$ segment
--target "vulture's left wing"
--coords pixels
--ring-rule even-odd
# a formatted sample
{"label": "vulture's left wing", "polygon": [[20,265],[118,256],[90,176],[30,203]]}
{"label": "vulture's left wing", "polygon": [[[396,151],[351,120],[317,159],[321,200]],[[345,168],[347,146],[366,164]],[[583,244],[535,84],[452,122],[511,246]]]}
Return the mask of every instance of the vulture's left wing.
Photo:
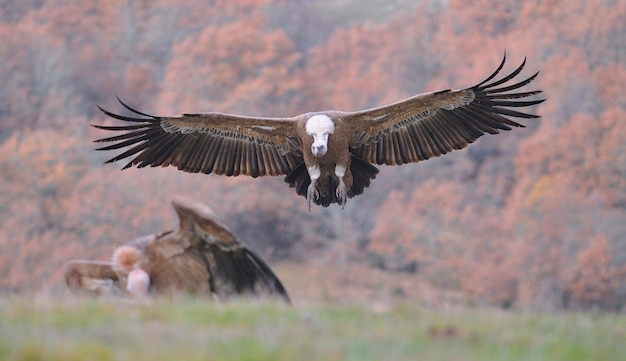
{"label": "vulture's left wing", "polygon": [[523,70],[526,60],[510,74],[496,81],[492,81],[503,68],[506,57],[505,56],[495,72],[482,82],[470,88],[426,93],[386,106],[347,114],[343,117],[351,126],[355,135],[355,140],[351,147],[354,154],[372,163],[378,164],[397,165],[419,161],[442,155],[453,150],[464,148],[486,133],[497,134],[501,130],[509,130],[513,127],[525,127],[510,118],[537,118],[537,115],[519,111],[514,109],[533,106],[546,99],[519,100],[542,93],[538,90],[523,92],[516,91],[533,81],[538,73],[516,83],[508,84]]}
{"label": "vulture's left wing", "polygon": [[229,176],[246,175],[254,177],[263,176],[277,176],[287,174],[302,161],[300,142],[296,134],[296,118],[258,118],[219,113],[186,114],[175,117],[162,117],[154,116],[137,111],[124,103],[118,98],[121,104],[136,116],[132,117],[115,114],[100,108],[106,115],[130,123],[122,126],[92,125],[100,129],[125,132],[119,135],[96,140],[96,142],[116,142],[111,145],[99,148],[96,150],[113,150],[131,147],[106,162],[113,162],[126,158],[132,157],[124,168],[135,166],[139,167],[174,166],[183,171],[193,173],[212,173]]}
{"label": "vulture's left wing", "polygon": [[188,251],[204,255],[208,261],[208,266],[211,277],[211,286],[214,293],[223,298],[227,298],[234,295],[266,295],[278,296],[289,302],[289,297],[282,283],[265,262],[236,237],[226,226],[219,222],[210,208],[186,198],[176,197],[171,201],[180,219],[179,235],[183,238],[191,240],[187,247]]}

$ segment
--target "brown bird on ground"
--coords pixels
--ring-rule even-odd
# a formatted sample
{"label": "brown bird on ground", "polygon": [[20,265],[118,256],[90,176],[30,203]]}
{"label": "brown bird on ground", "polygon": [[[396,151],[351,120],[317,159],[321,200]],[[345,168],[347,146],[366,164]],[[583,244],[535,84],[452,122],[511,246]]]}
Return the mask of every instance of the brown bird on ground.
{"label": "brown bird on ground", "polygon": [[510,74],[492,81],[503,70],[506,54],[495,72],[475,86],[457,90],[445,90],[420,94],[392,104],[356,112],[330,111],[311,112],[289,118],[253,117],[212,112],[169,117],[154,116],[135,110],[118,99],[123,106],[140,117],[118,115],[100,108],[106,115],[133,124],[118,126],[93,125],[100,129],[125,132],[120,135],[96,140],[96,142],[116,142],[97,150],[112,150],[132,146],[107,162],[113,162],[129,157],[133,157],[125,167],[174,166],[185,172],[233,176],[244,175],[255,177],[285,175],[284,179],[298,194],[306,197],[310,210],[311,202],[326,207],[333,203],[345,205],[346,200],[362,193],[379,171],[373,164],[399,165],[421,161],[464,148],[486,133],[496,134],[503,130],[524,126],[510,118],[538,118],[533,114],[522,112],[514,109],[537,105],[546,99],[519,100],[541,93],[539,89],[520,93],[518,89],[533,81],[538,73],[518,82],[511,82],[523,70],[526,60]]}
{"label": "brown bird on ground", "polygon": [[170,295],[179,293],[204,294],[211,294],[221,299],[228,299],[237,296],[262,296],[277,297],[289,302],[289,297],[282,283],[264,261],[243,243],[224,225],[216,219],[216,215],[206,206],[185,198],[177,197],[171,200],[179,218],[179,226],[176,230],[140,237],[116,249],[110,262],[74,260],[68,263],[65,268],[65,280],[68,287],[73,291],[97,294],[129,294],[138,298],[146,297],[148,293]]}

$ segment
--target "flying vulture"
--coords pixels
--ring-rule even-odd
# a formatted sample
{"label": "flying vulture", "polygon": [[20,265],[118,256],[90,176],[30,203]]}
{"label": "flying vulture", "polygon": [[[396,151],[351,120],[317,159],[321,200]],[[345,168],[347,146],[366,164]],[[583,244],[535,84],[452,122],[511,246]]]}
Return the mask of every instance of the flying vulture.
{"label": "flying vulture", "polygon": [[262,296],[277,297],[289,302],[289,297],[282,283],[262,259],[238,240],[228,228],[217,220],[215,215],[208,207],[185,198],[177,197],[171,200],[179,218],[179,226],[176,230],[140,237],[116,249],[110,262],[71,260],[65,267],[65,282],[72,291],[95,294],[126,295],[143,298],[150,294],[161,294],[170,295],[181,292],[213,295],[220,299],[226,299],[238,296]]}
{"label": "flying vulture", "polygon": [[289,118],[252,117],[214,112],[190,114],[172,117],[153,116],[136,110],[117,99],[136,116],[125,116],[112,113],[99,107],[106,115],[130,123],[122,126],[93,125],[101,129],[124,132],[119,135],[100,139],[95,142],[115,142],[98,150],[112,150],[132,146],[106,162],[114,162],[131,156],[130,162],[123,167],[174,166],[185,172],[233,176],[244,175],[255,177],[285,175],[284,180],[300,195],[305,196],[310,210],[311,202],[326,207],[333,203],[345,205],[347,199],[361,194],[378,172],[374,164],[400,165],[424,160],[464,148],[486,133],[494,134],[517,127],[525,127],[511,118],[538,118],[539,116],[514,109],[537,105],[546,99],[519,100],[542,93],[538,90],[522,92],[517,90],[533,81],[539,72],[521,81],[512,80],[524,69],[526,59],[511,73],[498,80],[494,80],[505,64],[506,53],[498,67],[487,79],[472,87],[456,90],[445,90],[420,94],[392,104],[355,112],[329,111],[311,112]]}

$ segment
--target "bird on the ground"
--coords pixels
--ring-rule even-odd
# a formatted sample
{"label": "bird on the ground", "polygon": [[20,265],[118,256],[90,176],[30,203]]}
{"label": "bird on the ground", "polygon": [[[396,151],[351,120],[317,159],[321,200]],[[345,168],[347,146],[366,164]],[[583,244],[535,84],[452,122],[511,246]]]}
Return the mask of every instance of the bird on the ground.
{"label": "bird on the ground", "polygon": [[237,297],[252,297],[263,296],[279,298],[289,302],[289,297],[282,283],[265,262],[234,235],[232,231],[219,221],[211,209],[199,203],[183,197],[176,197],[171,201],[179,218],[179,226],[175,230],[145,236],[135,239],[115,249],[111,262],[74,260],[66,264],[64,274],[67,286],[73,291],[96,294],[115,294],[128,295],[138,298],[145,298],[152,294],[161,295],[172,295],[181,293],[213,295],[222,300]]}

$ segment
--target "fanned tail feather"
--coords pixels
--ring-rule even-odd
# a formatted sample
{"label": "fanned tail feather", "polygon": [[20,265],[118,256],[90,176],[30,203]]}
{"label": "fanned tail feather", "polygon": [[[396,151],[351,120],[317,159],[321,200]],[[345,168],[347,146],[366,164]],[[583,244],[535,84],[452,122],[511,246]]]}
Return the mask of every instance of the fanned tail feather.
{"label": "fanned tail feather", "polygon": [[[364,189],[368,187],[379,171],[374,165],[351,153],[351,161],[350,168],[353,178],[353,183],[351,187],[347,192],[348,198],[352,198],[363,193]],[[306,198],[308,186],[310,185],[311,181],[303,161],[295,167],[283,180],[290,185],[289,186],[296,189],[297,194]],[[315,204],[327,207],[334,203],[340,204],[340,200],[335,193],[338,184],[337,180],[332,176],[327,182],[318,181],[317,188],[319,194],[319,198],[313,200]]]}

